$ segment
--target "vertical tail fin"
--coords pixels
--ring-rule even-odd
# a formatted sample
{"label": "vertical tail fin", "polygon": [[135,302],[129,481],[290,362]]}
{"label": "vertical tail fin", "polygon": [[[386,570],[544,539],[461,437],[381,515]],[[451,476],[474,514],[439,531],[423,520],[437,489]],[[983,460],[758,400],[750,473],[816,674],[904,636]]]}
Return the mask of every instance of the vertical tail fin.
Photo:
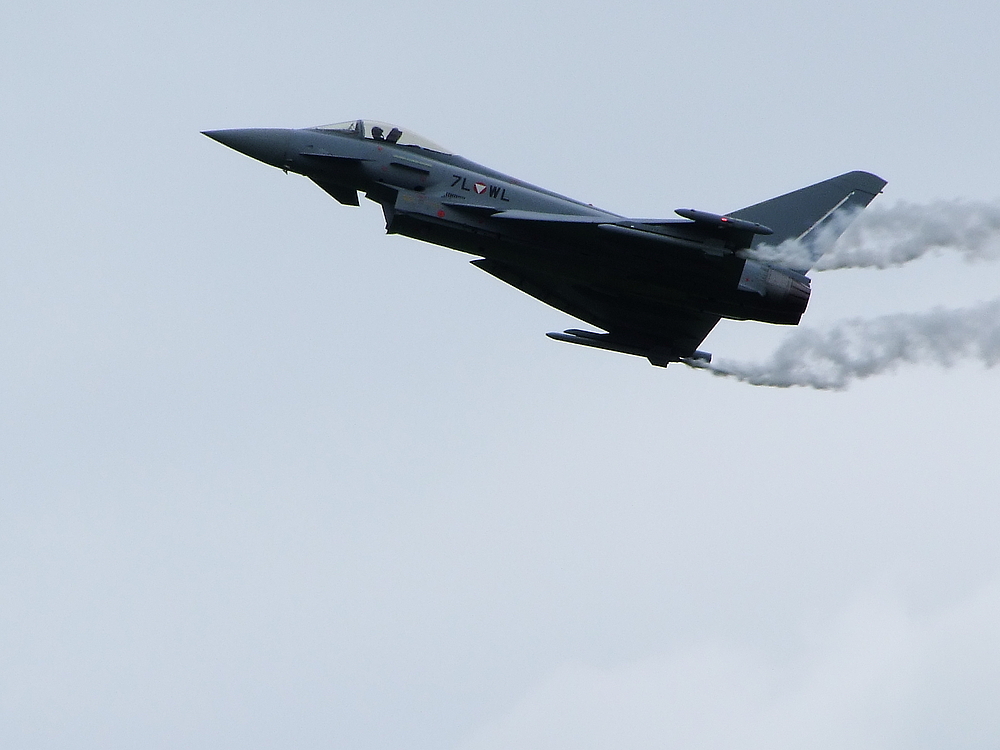
{"label": "vertical tail fin", "polygon": [[887,182],[871,173],[856,170],[733,212],[727,215],[762,224],[774,230],[774,235],[758,236],[754,239],[754,248],[760,245],[777,246],[789,240],[796,242],[804,252],[788,266],[799,271],[807,271],[823,253],[827,252],[851,222],[881,191]]}

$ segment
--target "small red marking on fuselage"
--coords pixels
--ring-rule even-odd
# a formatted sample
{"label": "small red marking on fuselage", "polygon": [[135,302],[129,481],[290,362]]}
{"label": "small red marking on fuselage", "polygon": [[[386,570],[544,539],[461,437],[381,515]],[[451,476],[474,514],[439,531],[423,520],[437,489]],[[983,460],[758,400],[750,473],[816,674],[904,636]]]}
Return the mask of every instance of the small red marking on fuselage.
{"label": "small red marking on fuselage", "polygon": [[474,188],[476,193],[481,195],[485,192],[487,188],[486,184],[480,182],[474,183]]}
{"label": "small red marking on fuselage", "polygon": [[440,219],[445,217],[445,210],[441,209],[437,211],[437,215]]}

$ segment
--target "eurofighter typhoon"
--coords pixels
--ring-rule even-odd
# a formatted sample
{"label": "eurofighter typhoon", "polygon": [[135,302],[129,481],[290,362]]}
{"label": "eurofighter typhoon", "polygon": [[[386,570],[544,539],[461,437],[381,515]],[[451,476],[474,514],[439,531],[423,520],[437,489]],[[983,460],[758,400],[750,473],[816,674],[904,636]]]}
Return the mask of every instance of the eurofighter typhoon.
{"label": "eurofighter typhoon", "polygon": [[[804,273],[884,187],[885,181],[870,173],[854,171],[726,214],[678,208],[678,218],[652,219],[627,218],[529,184],[462,158],[410,131],[380,121],[360,120],[304,129],[237,129],[205,131],[210,138],[276,168],[304,175],[342,204],[359,206],[359,192],[382,206],[388,231],[478,256],[472,264],[522,291],[599,329],[595,331],[575,329],[547,334],[556,340],[645,357],[657,367],[680,361],[693,364],[710,361],[711,355],[697,348],[721,318],[797,325],[810,298],[810,280]],[[784,265],[751,257],[763,245],[777,247],[788,240],[808,249],[808,260]]]}

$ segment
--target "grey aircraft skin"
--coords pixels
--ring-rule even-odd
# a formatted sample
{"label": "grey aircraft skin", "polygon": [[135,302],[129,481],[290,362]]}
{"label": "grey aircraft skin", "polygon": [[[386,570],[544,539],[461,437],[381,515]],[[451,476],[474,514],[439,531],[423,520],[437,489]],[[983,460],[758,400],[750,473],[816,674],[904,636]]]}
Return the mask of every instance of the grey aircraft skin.
{"label": "grey aircraft skin", "polygon": [[361,120],[305,129],[240,129],[205,131],[208,137],[269,165],[306,176],[342,204],[359,206],[359,192],[382,206],[388,231],[475,255],[474,265],[528,294],[602,330],[571,330],[547,335],[558,340],[646,357],[653,364],[710,362],[711,355],[696,349],[721,318],[797,325],[811,296],[807,268],[787,268],[745,256],[749,249],[795,239],[810,250],[813,261],[832,244],[850,221],[880,193],[886,182],[871,173],[854,171],[724,215],[678,208],[679,219],[630,219],[542,189],[457,156],[409,131],[379,121]]}

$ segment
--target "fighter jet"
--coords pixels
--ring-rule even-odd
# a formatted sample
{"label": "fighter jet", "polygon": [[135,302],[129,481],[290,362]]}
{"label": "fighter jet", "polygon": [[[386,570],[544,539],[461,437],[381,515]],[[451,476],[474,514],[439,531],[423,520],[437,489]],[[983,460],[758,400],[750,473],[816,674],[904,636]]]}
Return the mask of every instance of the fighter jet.
{"label": "fighter jet", "polygon": [[672,363],[707,364],[712,356],[697,348],[721,318],[797,325],[810,299],[809,261],[789,267],[760,260],[759,248],[791,241],[808,248],[813,262],[887,183],[871,173],[854,171],[724,215],[686,208],[674,211],[680,218],[648,219],[628,218],[546,190],[465,159],[408,130],[381,121],[357,120],[304,129],[237,129],[205,131],[206,136],[276,168],[306,176],[343,205],[359,206],[359,193],[382,206],[387,233],[403,235],[477,256],[472,264],[520,290],[599,329],[548,333],[556,340],[645,357],[655,366]]}

